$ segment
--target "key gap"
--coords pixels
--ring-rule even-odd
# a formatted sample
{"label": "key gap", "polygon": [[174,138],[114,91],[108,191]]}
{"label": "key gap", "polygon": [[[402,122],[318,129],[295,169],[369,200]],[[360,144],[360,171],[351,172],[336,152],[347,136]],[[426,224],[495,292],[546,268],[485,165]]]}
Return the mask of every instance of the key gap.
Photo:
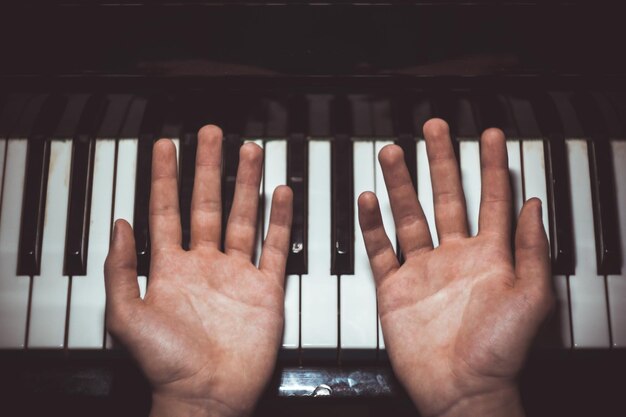
{"label": "key gap", "polygon": [[604,285],[604,293],[606,301],[607,319],[607,323],[609,334],[609,349],[613,349],[614,345],[613,338],[613,333],[611,323],[612,323],[611,316],[610,302],[609,293],[609,288],[607,275],[603,275]]}
{"label": "key gap", "polygon": [[24,338],[24,349],[27,349],[29,340],[29,333],[31,314],[32,301],[33,281],[34,277],[31,275],[28,277],[29,281],[28,306],[27,310],[26,325],[26,326]]}
{"label": "key gap", "polygon": [[570,349],[574,350],[575,346],[574,341],[574,336],[573,321],[571,295],[570,280],[571,276],[567,275],[567,287],[568,301],[569,299],[568,306],[568,311],[570,319],[568,324],[570,329]]}
{"label": "key gap", "polygon": [[302,366],[302,316],[301,318],[302,310],[302,277],[300,274],[298,277],[299,282],[299,286],[298,297],[299,297],[298,304],[298,319],[299,323],[298,330],[298,362],[299,366]]}
{"label": "key gap", "polygon": [[71,298],[72,288],[73,276],[68,276],[68,287],[66,305],[65,322],[64,331],[63,350],[67,353],[68,349],[69,331],[70,316],[71,304]]}

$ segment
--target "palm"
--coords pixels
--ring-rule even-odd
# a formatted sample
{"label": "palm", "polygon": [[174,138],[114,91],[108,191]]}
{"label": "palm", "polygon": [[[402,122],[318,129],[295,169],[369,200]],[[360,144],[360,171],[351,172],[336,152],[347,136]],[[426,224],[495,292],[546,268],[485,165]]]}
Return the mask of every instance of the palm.
{"label": "palm", "polygon": [[190,251],[183,250],[181,244],[182,235],[178,203],[175,149],[171,141],[161,140],[154,147],[150,209],[150,228],[152,247],[150,274],[145,298],[140,300],[136,274],[136,261],[132,231],[126,222],[117,222],[105,270],[107,294],[107,328],[129,350],[144,372],[153,388],[153,398],[162,404],[187,402],[223,414],[244,414],[250,412],[273,369],[282,332],[284,272],[290,233],[292,195],[288,188],[279,186],[274,195],[269,226],[258,269],[251,261],[255,244],[257,211],[262,155],[258,146],[249,144],[242,147],[234,199],[225,235],[224,251],[221,251],[221,131],[214,127],[205,127],[199,133],[194,190],[191,205],[191,230]]}
{"label": "palm", "polygon": [[439,414],[454,407],[461,399],[492,392],[514,385],[514,380],[522,365],[529,344],[551,305],[547,245],[536,203],[526,203],[519,220],[516,241],[515,266],[510,247],[511,205],[505,143],[501,133],[492,131],[483,135],[481,160],[483,179],[479,235],[468,238],[464,201],[456,162],[445,124],[433,120],[424,128],[431,171],[437,229],[441,244],[434,249],[425,217],[418,203],[399,148],[390,146],[381,152],[380,159],[388,190],[398,237],[407,261],[400,266],[383,229],[375,197],[369,193],[360,198],[360,219],[377,286],[378,303],[385,343],[394,370],[424,414]]}
{"label": "palm", "polygon": [[216,401],[228,403],[234,399],[241,401],[241,396],[233,395],[243,386],[247,386],[249,392],[254,393],[261,389],[271,372],[281,334],[283,311],[282,307],[283,291],[279,284],[270,280],[250,263],[230,258],[219,251],[208,250],[197,252],[179,251],[156,259],[151,276],[150,291],[145,298],[146,312],[137,316],[134,326],[143,329],[133,349],[153,386],[166,387],[171,391],[187,391],[189,387],[196,387],[198,399],[206,393],[207,385],[227,381],[229,385]]}

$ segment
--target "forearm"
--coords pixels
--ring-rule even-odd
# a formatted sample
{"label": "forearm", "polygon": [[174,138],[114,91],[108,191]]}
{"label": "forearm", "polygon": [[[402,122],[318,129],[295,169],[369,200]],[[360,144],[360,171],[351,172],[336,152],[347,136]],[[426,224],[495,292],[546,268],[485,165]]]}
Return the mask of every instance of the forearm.
{"label": "forearm", "polygon": [[210,400],[181,400],[174,398],[161,396],[154,394],[152,397],[152,404],[150,417],[239,417],[248,416],[250,412],[234,410],[223,404]]}
{"label": "forearm", "polygon": [[516,386],[512,386],[492,393],[480,394],[460,399],[444,410],[440,413],[436,413],[433,417],[471,417],[475,416],[486,417],[524,417],[525,413],[522,407],[519,392]]}

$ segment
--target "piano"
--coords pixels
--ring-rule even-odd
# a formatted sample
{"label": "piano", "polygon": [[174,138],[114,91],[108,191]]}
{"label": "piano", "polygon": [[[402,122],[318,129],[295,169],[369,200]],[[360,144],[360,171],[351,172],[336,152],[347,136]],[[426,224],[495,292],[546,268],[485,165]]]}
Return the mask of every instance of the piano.
{"label": "piano", "polygon": [[184,245],[188,245],[190,200],[193,183],[196,134],[200,126],[213,122],[224,129],[223,208],[227,215],[232,201],[239,146],[249,140],[265,148],[257,244],[260,248],[269,213],[269,198],[276,185],[289,184],[294,191],[294,219],[286,279],[284,338],[276,373],[258,407],[257,415],[416,415],[415,410],[392,374],[377,317],[375,290],[355,215],[356,197],[364,190],[374,190],[380,198],[385,226],[394,240],[392,217],[376,154],[386,143],[400,144],[429,223],[434,223],[429,173],[421,127],[430,117],[442,117],[450,123],[466,196],[470,229],[476,234],[480,193],[479,132],[491,126],[505,131],[516,213],[525,199],[538,196],[543,202],[543,221],[549,237],[557,307],[539,333],[520,381],[524,405],[530,416],[577,415],[626,416],[623,384],[626,366],[626,64],[621,54],[624,37],[623,14],[608,2],[574,1],[421,1],[417,0],[293,2],[191,0],[148,2],[90,0],[8,1],[0,5],[0,260],[0,405],[4,415],[148,415],[150,389],[129,356],[105,332],[103,266],[114,218],[126,218],[134,227],[141,291],[149,281],[150,241],[147,220],[152,143],[160,137],[172,138],[177,146]]}

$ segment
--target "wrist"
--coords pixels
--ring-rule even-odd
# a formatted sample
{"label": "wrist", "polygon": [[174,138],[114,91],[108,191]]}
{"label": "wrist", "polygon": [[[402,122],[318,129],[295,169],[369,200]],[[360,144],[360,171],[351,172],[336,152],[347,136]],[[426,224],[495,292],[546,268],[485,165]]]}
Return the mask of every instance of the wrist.
{"label": "wrist", "polygon": [[235,410],[224,404],[210,399],[181,399],[164,395],[152,394],[152,404],[150,417],[237,417],[250,415],[250,413],[243,410]]}
{"label": "wrist", "polygon": [[463,397],[458,400],[441,412],[433,415],[433,417],[470,417],[474,416],[487,417],[521,417],[525,416],[517,387],[513,385],[502,389],[486,393],[481,393]]}

